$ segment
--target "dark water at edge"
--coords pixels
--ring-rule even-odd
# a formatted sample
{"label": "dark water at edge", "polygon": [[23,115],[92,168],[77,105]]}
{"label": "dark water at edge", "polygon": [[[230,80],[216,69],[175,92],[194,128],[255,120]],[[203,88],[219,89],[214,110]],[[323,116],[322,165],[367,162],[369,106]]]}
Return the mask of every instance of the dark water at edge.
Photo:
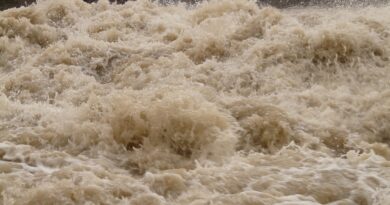
{"label": "dark water at edge", "polygon": [[[390,2],[390,0],[257,0],[259,5],[270,5],[278,8],[282,8],[302,6],[311,6],[315,5],[326,6],[348,6],[359,5],[363,6],[370,5],[376,5]],[[29,5],[35,2],[37,0],[0,0],[0,10],[4,10],[9,8],[18,7]],[[190,4],[193,4],[201,0],[159,0],[160,3],[175,2],[186,2]],[[109,0],[112,2],[124,3],[128,0]],[[92,3],[98,0],[83,0],[86,2]]]}

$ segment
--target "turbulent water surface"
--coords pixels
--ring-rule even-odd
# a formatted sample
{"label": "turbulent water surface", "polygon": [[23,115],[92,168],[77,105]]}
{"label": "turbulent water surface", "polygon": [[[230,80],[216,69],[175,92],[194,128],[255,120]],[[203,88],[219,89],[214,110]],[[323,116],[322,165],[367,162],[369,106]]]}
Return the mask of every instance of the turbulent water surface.
{"label": "turbulent water surface", "polygon": [[1,11],[0,19],[0,204],[121,204],[144,205],[255,205],[281,204],[388,205],[390,201],[390,6],[356,8],[299,8],[283,10],[267,7],[258,7],[255,2],[243,0],[215,0],[188,7],[184,4],[162,6],[146,0],[132,1],[122,5],[110,4],[105,0],[90,5],[79,0],[41,0],[32,6]]}

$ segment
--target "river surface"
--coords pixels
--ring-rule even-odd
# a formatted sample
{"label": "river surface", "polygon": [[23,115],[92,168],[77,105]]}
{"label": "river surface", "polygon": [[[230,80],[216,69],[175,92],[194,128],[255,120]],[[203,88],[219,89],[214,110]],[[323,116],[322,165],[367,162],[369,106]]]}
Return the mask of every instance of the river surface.
{"label": "river surface", "polygon": [[258,6],[255,2],[244,0],[214,0],[190,6],[183,4],[163,6],[146,0],[132,1],[122,5],[111,4],[104,0],[91,4],[78,0],[42,0],[31,6],[0,11],[0,204],[7,205],[127,204],[136,205],[313,205],[321,204],[340,205],[390,205],[390,5],[359,7],[338,7],[328,8],[312,7],[285,9]]}

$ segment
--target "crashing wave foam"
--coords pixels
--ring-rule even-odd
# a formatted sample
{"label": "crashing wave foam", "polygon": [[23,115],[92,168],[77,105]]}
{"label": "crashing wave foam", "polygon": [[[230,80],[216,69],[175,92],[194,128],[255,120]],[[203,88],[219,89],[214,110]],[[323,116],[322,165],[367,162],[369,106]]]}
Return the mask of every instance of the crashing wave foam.
{"label": "crashing wave foam", "polygon": [[387,173],[390,157],[389,141],[390,127],[390,80],[389,63],[390,35],[389,6],[358,8],[301,8],[286,10],[257,6],[255,2],[243,0],[229,0],[205,2],[190,8],[183,4],[164,6],[144,0],[117,5],[104,1],[89,5],[80,0],[60,1],[42,0],[28,7],[8,10],[0,12],[0,178],[1,204],[287,204],[389,204],[390,177]]}

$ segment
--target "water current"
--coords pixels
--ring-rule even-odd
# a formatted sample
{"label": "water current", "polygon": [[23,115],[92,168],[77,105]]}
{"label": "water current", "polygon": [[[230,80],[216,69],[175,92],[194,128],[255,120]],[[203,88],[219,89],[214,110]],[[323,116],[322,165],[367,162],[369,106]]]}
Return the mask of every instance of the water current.
{"label": "water current", "polygon": [[41,0],[29,6],[0,11],[0,205],[101,204],[166,205],[314,205],[319,204],[342,205],[390,205],[390,4],[344,7],[298,7],[283,9],[261,6],[252,1],[242,0],[213,0],[190,6],[184,3],[163,5],[146,0],[130,1],[122,5],[112,4],[105,0],[90,4],[77,0]]}

